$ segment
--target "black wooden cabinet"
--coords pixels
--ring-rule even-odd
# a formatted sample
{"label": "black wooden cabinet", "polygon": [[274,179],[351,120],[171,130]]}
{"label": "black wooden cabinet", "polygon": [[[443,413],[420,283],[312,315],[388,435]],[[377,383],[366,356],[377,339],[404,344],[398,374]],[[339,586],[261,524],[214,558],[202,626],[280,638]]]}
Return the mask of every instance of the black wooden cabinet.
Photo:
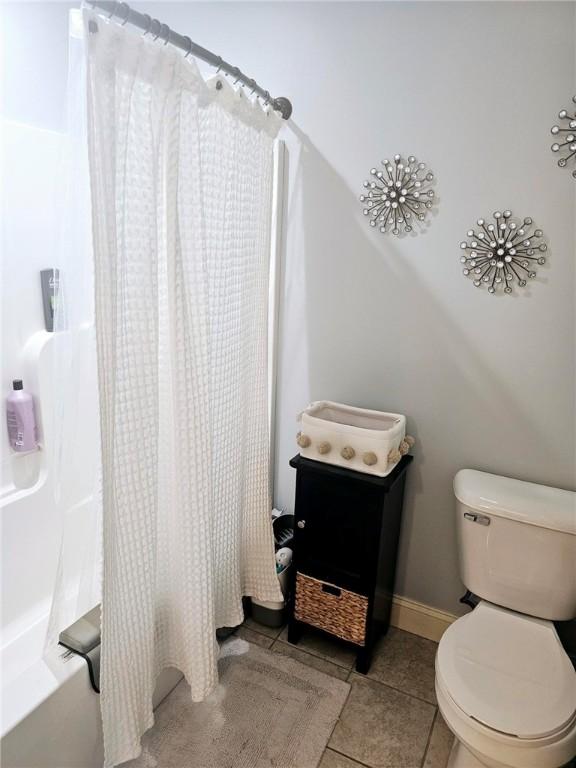
{"label": "black wooden cabinet", "polygon": [[294,555],[288,634],[289,642],[297,643],[303,626],[310,625],[353,643],[358,649],[356,670],[364,673],[368,671],[373,646],[379,634],[386,632],[389,626],[406,471],[413,458],[405,455],[388,477],[381,478],[302,458],[298,455],[289,462],[297,470],[296,483]]}

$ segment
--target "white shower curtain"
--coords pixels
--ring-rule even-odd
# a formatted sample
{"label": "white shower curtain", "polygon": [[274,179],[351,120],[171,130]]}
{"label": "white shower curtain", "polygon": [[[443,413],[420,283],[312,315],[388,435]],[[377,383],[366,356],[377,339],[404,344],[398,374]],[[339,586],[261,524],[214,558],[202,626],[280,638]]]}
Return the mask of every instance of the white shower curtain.
{"label": "white shower curtain", "polygon": [[217,683],[215,628],[242,622],[242,594],[269,600],[281,599],[275,572],[270,513],[267,419],[267,307],[273,141],[280,119],[233,90],[221,76],[205,83],[193,61],[185,59],[180,51],[84,11],[88,64],[89,131],[96,291],[96,318],[102,435],[104,548],[102,664],[102,705],[106,766],[113,766],[139,755],[141,734],[153,724],[152,695],[157,674],[168,665],[183,671],[195,701],[204,698]]}

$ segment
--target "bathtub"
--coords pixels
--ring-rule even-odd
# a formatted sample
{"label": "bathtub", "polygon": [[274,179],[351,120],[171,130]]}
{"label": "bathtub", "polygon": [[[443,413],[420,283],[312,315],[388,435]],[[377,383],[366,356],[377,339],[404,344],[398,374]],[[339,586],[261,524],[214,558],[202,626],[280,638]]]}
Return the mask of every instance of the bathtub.
{"label": "bathtub", "polygon": [[[4,768],[100,768],[103,758],[99,696],[91,689],[86,662],[56,645],[45,655],[46,636],[64,529],[72,556],[67,561],[66,587],[77,585],[86,572],[86,553],[92,530],[90,508],[94,501],[94,477],[98,470],[98,425],[94,328],[87,315],[80,327],[87,340],[78,336],[75,350],[77,369],[82,372],[73,419],[80,440],[74,441],[74,454],[64,467],[55,468],[52,416],[57,363],[53,334],[45,331],[39,282],[39,270],[54,266],[62,269],[60,244],[56,232],[62,191],[57,183],[62,173],[60,158],[64,137],[58,133],[9,122],[3,124],[7,147],[4,172],[10,180],[10,193],[5,197],[5,248],[2,255],[0,346],[2,353],[0,375],[2,394],[10,390],[12,378],[22,378],[26,389],[34,395],[41,450],[23,456],[10,452],[5,431],[0,434],[0,566],[1,570],[0,717],[0,762]],[[181,674],[169,669],[160,676],[154,700],[156,705],[181,678]],[[66,494],[66,522],[55,504],[54,475],[58,473]]]}
{"label": "bathtub", "polygon": [[[86,661],[79,656],[67,654],[63,648],[55,649],[44,658],[42,656],[47,620],[46,616],[44,621],[37,622],[17,639],[2,650],[2,738],[0,743],[1,765],[5,768],[101,768],[103,761],[103,749],[99,697],[91,688]],[[181,672],[169,668],[160,675],[153,700],[155,708],[182,678]]]}
{"label": "bathtub", "polygon": [[47,621],[47,617],[33,625],[17,639],[2,649],[2,739],[0,745],[1,763],[4,768],[96,768],[102,766],[103,750],[98,695],[91,689],[85,660],[77,656],[66,657],[56,649],[46,658],[42,657]]}
{"label": "bathtub", "polygon": [[[29,338],[22,351],[19,367],[35,399],[42,443],[41,451],[23,456],[8,456],[4,462],[2,488],[0,492],[2,593],[1,699],[0,763],[5,768],[100,768],[104,762],[99,697],[91,688],[86,661],[56,645],[45,651],[47,630],[59,556],[62,531],[54,503],[51,448],[53,439],[50,408],[52,385],[53,335],[39,330]],[[73,524],[68,532],[78,553],[71,572],[82,567],[83,544],[89,531],[87,510],[93,502],[89,473],[79,477],[76,471],[73,480]],[[93,468],[97,461],[93,413],[91,423],[88,417],[82,427],[87,437],[77,466]],[[160,674],[153,701],[155,707],[183,677],[177,670],[169,669]]]}

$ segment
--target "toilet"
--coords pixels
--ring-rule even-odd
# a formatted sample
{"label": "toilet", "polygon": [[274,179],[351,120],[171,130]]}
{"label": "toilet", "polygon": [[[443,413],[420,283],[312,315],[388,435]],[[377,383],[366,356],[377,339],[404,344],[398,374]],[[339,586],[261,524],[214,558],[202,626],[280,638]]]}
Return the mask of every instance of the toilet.
{"label": "toilet", "polygon": [[436,657],[435,684],[439,710],[455,737],[447,768],[559,768],[568,764],[576,754],[576,672],[559,639],[553,622],[576,618],[576,493],[466,469],[457,472],[454,483],[461,578],[467,588],[481,599],[474,611],[455,621],[442,636]]}

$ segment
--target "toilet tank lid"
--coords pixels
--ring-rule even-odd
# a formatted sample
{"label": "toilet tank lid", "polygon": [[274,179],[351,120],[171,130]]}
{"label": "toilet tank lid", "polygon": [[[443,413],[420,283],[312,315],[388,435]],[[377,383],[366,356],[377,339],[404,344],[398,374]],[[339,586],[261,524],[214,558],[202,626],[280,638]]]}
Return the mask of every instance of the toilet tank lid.
{"label": "toilet tank lid", "polygon": [[457,499],[467,507],[493,515],[510,519],[515,521],[576,535],[576,493],[569,491],[518,480],[469,469],[462,469],[456,475],[454,481],[454,491]]}

